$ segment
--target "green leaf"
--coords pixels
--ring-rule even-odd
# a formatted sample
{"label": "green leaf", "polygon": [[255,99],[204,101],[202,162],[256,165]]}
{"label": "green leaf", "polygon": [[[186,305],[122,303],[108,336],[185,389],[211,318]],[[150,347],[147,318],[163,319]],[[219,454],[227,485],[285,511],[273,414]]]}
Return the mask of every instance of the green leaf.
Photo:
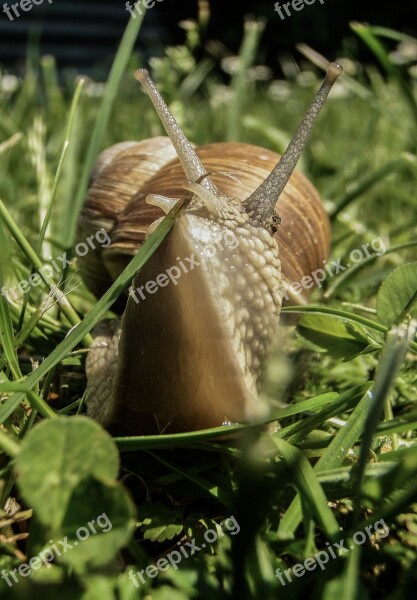
{"label": "green leaf", "polygon": [[326,316],[315,314],[310,314],[302,317],[298,323],[297,328],[297,333],[303,338],[313,345],[317,351],[326,352],[334,357],[347,360],[351,359],[367,350],[369,346],[368,340],[356,324],[345,322],[330,316]]}
{"label": "green leaf", "polygon": [[71,497],[84,478],[92,477],[107,483],[114,482],[118,471],[118,455],[117,450],[110,436],[95,422],[84,416],[60,417],[42,422],[31,430],[23,442],[16,463],[19,487],[25,500],[35,511],[38,519],[53,530],[58,530],[64,519]]}
{"label": "green leaf", "polygon": [[389,327],[394,324],[398,324],[405,319],[408,314],[415,318],[417,315],[417,308],[416,304],[417,298],[417,262],[413,262],[399,267],[392,272],[383,283],[378,291],[377,300],[377,314],[380,321]]}
{"label": "green leaf", "polygon": [[176,514],[175,511],[158,502],[145,504],[139,508],[138,519],[141,525],[141,529],[144,533],[144,538],[156,542],[161,542],[172,539],[183,532],[182,518],[182,514]]}
{"label": "green leaf", "polygon": [[[113,587],[112,582],[109,577],[101,576],[89,576],[86,580],[86,590],[83,595],[82,600],[96,600],[98,597],[102,600],[116,600],[116,596]],[[131,595],[137,598],[137,596]]]}
{"label": "green leaf", "polygon": [[71,547],[59,557],[59,561],[68,564],[79,573],[108,564],[128,542],[135,528],[134,508],[125,488],[116,482],[109,485],[101,482],[91,477],[87,477],[75,489],[68,503],[67,510],[62,526],[62,535],[64,540],[66,536],[68,543]]}
{"label": "green leaf", "polygon": [[152,596],[148,596],[155,600],[189,600],[190,596],[187,595],[171,587],[166,586],[162,586],[152,593]]}

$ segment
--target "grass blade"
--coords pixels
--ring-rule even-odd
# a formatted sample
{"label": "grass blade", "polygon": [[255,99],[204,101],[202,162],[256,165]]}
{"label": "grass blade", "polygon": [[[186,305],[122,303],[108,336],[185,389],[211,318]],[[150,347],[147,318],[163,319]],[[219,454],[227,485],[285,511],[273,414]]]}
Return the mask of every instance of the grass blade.
{"label": "grass blade", "polygon": [[8,303],[5,297],[0,293],[0,339],[5,355],[7,361],[14,378],[19,379],[22,377],[15,348],[13,343],[14,339],[12,322]]}
{"label": "grass blade", "polygon": [[39,236],[39,242],[36,254],[41,255],[41,251],[43,242],[53,209],[57,191],[63,168],[65,157],[69,146],[74,124],[75,117],[85,80],[81,78],[76,87],[70,109],[67,126],[65,134],[63,146],[52,188],[48,207],[41,229]]}
{"label": "grass blade", "polygon": [[237,72],[232,79],[231,86],[233,96],[230,102],[226,140],[231,141],[238,141],[241,129],[241,116],[243,103],[245,96],[245,89],[247,85],[247,73],[255,59],[259,41],[265,27],[265,22],[262,20],[257,21],[252,19],[245,22],[244,35],[239,54],[239,67]]}
{"label": "grass blade", "polygon": [[311,513],[315,515],[318,521],[328,537],[330,538],[337,535],[339,531],[339,526],[333,514],[327,505],[327,500],[320,484],[317,479],[312,467],[302,452],[284,440],[274,437],[273,440],[288,466],[294,474],[294,478],[300,494],[302,494],[304,500],[309,507]]}
{"label": "grass blade", "polygon": [[[45,274],[42,269],[44,265],[27,240],[10,214],[2,201],[0,199],[0,217],[13,236],[19,246],[31,263],[37,270],[44,283],[48,287],[50,292],[56,300],[64,314],[70,323],[74,326],[80,324],[80,319],[77,313],[73,308],[64,293],[60,291],[58,287],[50,276]],[[90,346],[92,339],[87,335],[84,341],[85,345]]]}
{"label": "grass blade", "polygon": [[413,93],[412,88],[405,80],[400,69],[392,62],[387,51],[374,32],[371,27],[362,23],[357,23],[355,22],[350,24],[351,28],[368,47],[374,54],[377,59],[385,70],[387,74],[391,76],[396,80],[401,91],[412,112],[415,121],[415,125],[417,125],[417,103]]}
{"label": "grass blade", "polygon": [[[282,313],[299,314],[309,313],[331,315],[357,323],[384,334],[388,333],[388,328],[382,324],[353,313],[329,307],[317,305],[310,305],[308,306],[288,306],[282,308]],[[409,349],[417,353],[417,343],[412,341],[409,344]]]}
{"label": "grass blade", "polygon": [[381,356],[373,392],[373,400],[369,407],[360,453],[357,475],[357,490],[360,492],[364,472],[372,442],[373,435],[377,427],[380,416],[383,410],[384,403],[403,362],[411,339],[414,334],[412,326],[400,326],[392,328],[387,336],[386,344]]}
{"label": "grass blade", "polygon": [[[324,298],[327,300],[332,297],[337,289],[343,284],[350,279],[366,266],[378,258],[379,254],[373,254],[364,258],[359,262],[353,265],[346,271],[338,275],[334,282],[329,286],[324,294]],[[401,250],[417,246],[417,240],[393,246],[384,252],[383,256],[400,251]]]}
{"label": "grass blade", "polygon": [[232,498],[226,493],[219,486],[208,483],[201,477],[190,473],[190,471],[186,469],[181,469],[174,465],[166,461],[160,456],[148,450],[149,454],[170,470],[180,475],[185,479],[189,480],[202,489],[211,496],[222,503],[225,506],[231,510],[233,510],[233,506],[234,504]]}
{"label": "grass blade", "polygon": [[[349,418],[345,426],[338,431],[320,459],[316,464],[314,468],[315,473],[320,473],[340,466],[345,458],[348,451],[358,440],[362,433],[369,408],[370,398],[369,392],[370,384],[365,385],[366,390],[361,386],[362,397]],[[299,496],[297,496],[287,510],[280,524],[280,532],[285,532],[286,536],[294,533],[301,521],[302,516],[301,511],[301,504]]]}
{"label": "grass blade", "polygon": [[330,211],[330,217],[332,221],[345,209],[354,201],[372,188],[373,186],[378,184],[391,174],[401,171],[409,162],[407,154],[397,159],[390,160],[381,167],[361,181],[359,181],[335,203],[335,207]]}
{"label": "grass blade", "polygon": [[20,447],[17,441],[10,435],[1,430],[0,431],[0,447],[2,451],[13,458],[17,457],[20,451]]}
{"label": "grass blade", "polygon": [[70,219],[68,226],[68,236],[66,242],[66,247],[71,247],[74,241],[76,225],[76,219],[80,211],[87,189],[91,171],[96,158],[99,153],[113,107],[115,101],[117,96],[122,77],[125,72],[131,56],[133,48],[141,27],[145,12],[140,14],[136,13],[130,18],[111,69],[96,122],[94,126],[80,179],[77,193],[72,207],[72,211],[69,215]]}
{"label": "grass blade", "polygon": [[[178,202],[149,237],[138,252],[113,284],[96,304],[90,312],[79,325],[73,328],[64,341],[57,346],[33,373],[28,376],[26,383],[31,390],[47,372],[57,364],[79,343],[84,339],[101,318],[110,308],[139,270],[156,250],[168,234],[171,229],[180,210],[189,200],[185,198]],[[13,412],[24,397],[25,393],[17,393],[12,395],[0,409],[0,423],[4,422]]]}

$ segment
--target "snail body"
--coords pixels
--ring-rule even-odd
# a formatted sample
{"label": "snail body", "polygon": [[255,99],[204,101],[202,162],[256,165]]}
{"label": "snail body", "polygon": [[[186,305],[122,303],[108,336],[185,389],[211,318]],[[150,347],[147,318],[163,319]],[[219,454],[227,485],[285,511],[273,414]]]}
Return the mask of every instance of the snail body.
{"label": "snail body", "polygon": [[[87,411],[113,432],[133,435],[202,429],[232,422],[253,422],[267,417],[266,407],[259,401],[258,390],[263,366],[277,335],[282,298],[289,296],[289,283],[298,282],[323,264],[329,250],[329,225],[319,195],[307,179],[294,169],[311,127],[342,67],[331,64],[326,79],[283,157],[268,150],[247,144],[227,143],[208,144],[195,150],[183,134],[145,71],[136,73],[155,106],[169,137],[119,144],[103,152],[92,175],[92,181],[78,225],[79,239],[104,226],[113,243],[100,253],[87,255],[81,265],[81,273],[89,288],[99,296],[121,272],[144,239],[146,234],[186,191],[192,198],[188,208],[180,213],[169,235],[133,280],[121,321],[99,326],[87,360]],[[307,297],[304,289],[291,300],[305,304]],[[274,211],[279,197],[279,218]]]}

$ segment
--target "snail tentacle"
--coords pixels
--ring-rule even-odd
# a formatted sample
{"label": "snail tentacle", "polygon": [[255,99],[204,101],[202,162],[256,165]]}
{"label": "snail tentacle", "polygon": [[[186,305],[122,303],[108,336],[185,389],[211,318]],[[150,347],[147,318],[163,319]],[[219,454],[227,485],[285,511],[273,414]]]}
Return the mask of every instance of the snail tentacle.
{"label": "snail tentacle", "polygon": [[215,193],[216,187],[206,175],[206,171],[197,154],[193,146],[182,131],[163,99],[156,88],[147,70],[138,68],[135,72],[135,79],[140,82],[151,100],[172,143],[177,153],[186,175],[188,179],[195,181],[204,176],[204,181],[203,185]]}
{"label": "snail tentacle", "polygon": [[248,197],[244,203],[247,211],[251,216],[253,220],[261,225],[267,226],[280,196],[294,170],[317,118],[333,85],[344,69],[337,63],[330,63],[325,79],[302,121],[284,153],[275,167],[270,174],[260,186]]}

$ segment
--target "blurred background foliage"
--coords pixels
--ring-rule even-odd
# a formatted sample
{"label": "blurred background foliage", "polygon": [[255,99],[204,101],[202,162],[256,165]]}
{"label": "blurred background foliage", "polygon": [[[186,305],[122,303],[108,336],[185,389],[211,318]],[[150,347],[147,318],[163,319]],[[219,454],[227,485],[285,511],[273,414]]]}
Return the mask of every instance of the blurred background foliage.
{"label": "blurred background foliage", "polygon": [[[247,141],[283,151],[320,82],[327,59],[340,58],[346,71],[332,92],[302,159],[301,167],[320,190],[332,220],[332,257],[346,264],[352,250],[381,237],[388,251],[331,280],[313,296],[318,305],[306,307],[297,338],[289,342],[295,375],[288,389],[289,407],[274,407],[283,429],[242,450],[231,440],[209,445],[195,433],[192,441],[168,440],[168,450],[157,440],[116,439],[123,461],[123,480],[138,506],[138,529],[125,554],[126,573],[89,571],[76,581],[63,564],[42,574],[41,586],[33,579],[15,589],[18,598],[129,599],[139,597],[128,578],[129,564],[140,570],[162,551],[159,544],[148,544],[161,524],[177,544],[176,530],[191,538],[233,512],[245,527],[233,543],[225,536],[215,553],[169,574],[151,592],[154,599],[277,597],[357,600],[412,597],[415,588],[417,491],[415,335],[393,330],[377,306],[378,288],[388,280],[391,299],[416,280],[400,271],[402,282],[392,281],[393,270],[415,259],[416,239],[417,41],[412,36],[416,4],[360,3],[331,0],[311,6],[282,22],[273,10],[273,2],[183,2],[166,0],[147,12],[133,55],[129,51],[139,31],[129,27],[108,83],[104,83],[127,21],[123,2],[78,3],[55,0],[52,6],[44,4],[10,23],[1,14],[0,61],[0,215],[6,228],[0,228],[0,273],[6,286],[27,278],[37,261],[72,250],[76,220],[94,158],[102,148],[119,141],[160,135],[162,128],[151,104],[132,77],[133,69],[149,63],[158,86],[185,132],[196,143],[228,139]],[[45,467],[63,478],[74,465],[66,446],[62,463],[49,464],[31,445],[41,414],[45,421],[43,449],[58,457],[48,419],[54,409],[70,415],[82,409],[83,384],[76,389],[59,375],[82,376],[85,351],[78,346],[112,302],[92,298],[78,278],[76,264],[55,277],[76,315],[62,312],[49,294],[54,285],[34,289],[20,302],[0,302],[4,354],[0,357],[3,391],[12,394],[0,405],[1,447],[14,459],[36,425],[26,448],[27,468],[45,482]],[[377,515],[386,519],[391,533],[383,544],[371,544],[330,565],[328,569],[294,583],[283,593],[273,569],[287,569],[333,539],[336,521],[346,539]],[[63,508],[34,483],[23,501],[49,517]],[[96,497],[86,491],[70,509],[76,525],[84,525],[82,507],[96,511]],[[12,537],[0,565],[8,570],[19,563],[24,542]],[[12,459],[1,472],[3,501],[14,493],[15,469]],[[44,358],[22,384],[20,356]],[[288,368],[279,361],[272,365],[272,384],[286,380]],[[131,520],[124,503],[118,513],[123,529]],[[321,344],[313,335],[323,313]],[[272,385],[274,400],[281,399],[283,389]],[[44,533],[34,526],[31,535],[38,542]],[[361,351],[351,356],[352,334]],[[0,597],[12,597],[3,584]],[[34,390],[26,401],[26,384]],[[75,449],[81,442],[68,436]],[[377,424],[383,405],[385,419]]]}
{"label": "blurred background foliage", "polygon": [[[204,32],[198,58],[210,49],[209,40],[215,40],[231,54],[237,54],[241,42],[245,15],[265,18],[267,22],[258,57],[278,75],[282,73],[287,53],[292,54],[296,43],[314,44],[317,50],[329,56],[339,52],[362,61],[371,60],[372,56],[349,31],[349,21],[359,21],[386,26],[413,35],[417,27],[417,2],[413,0],[405,2],[364,2],[360,0],[325,0],[323,6],[317,2],[298,12],[292,10],[293,16],[282,20],[274,9],[274,0],[209,0],[210,17]],[[45,1],[11,22],[3,11],[0,15],[0,63],[14,70],[24,65],[28,49],[38,48],[41,55],[50,54],[55,56],[59,67],[72,68],[103,78],[109,68],[129,16],[123,0],[102,0],[98,3],[93,0],[54,0],[52,4]],[[178,22],[198,16],[197,0],[160,0],[148,12],[136,48],[144,58],[162,55],[166,46],[181,44],[184,40],[184,32],[176,26]]]}

